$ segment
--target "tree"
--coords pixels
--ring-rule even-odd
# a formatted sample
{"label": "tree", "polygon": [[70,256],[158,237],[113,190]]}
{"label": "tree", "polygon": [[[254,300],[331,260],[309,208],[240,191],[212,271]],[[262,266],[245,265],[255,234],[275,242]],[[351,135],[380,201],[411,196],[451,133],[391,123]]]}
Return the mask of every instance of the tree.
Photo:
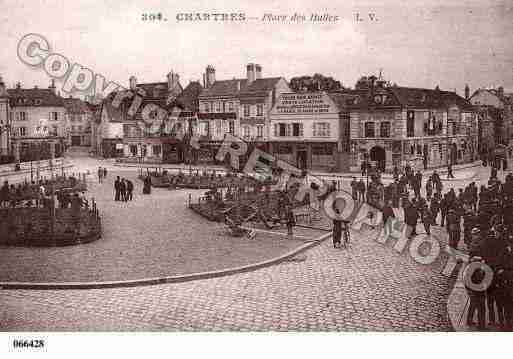
{"label": "tree", "polygon": [[312,76],[301,76],[295,77],[290,80],[290,88],[295,91],[307,91],[311,92],[320,91],[334,91],[339,90],[343,88],[340,81],[335,80],[333,77],[327,77],[321,74],[316,73]]}

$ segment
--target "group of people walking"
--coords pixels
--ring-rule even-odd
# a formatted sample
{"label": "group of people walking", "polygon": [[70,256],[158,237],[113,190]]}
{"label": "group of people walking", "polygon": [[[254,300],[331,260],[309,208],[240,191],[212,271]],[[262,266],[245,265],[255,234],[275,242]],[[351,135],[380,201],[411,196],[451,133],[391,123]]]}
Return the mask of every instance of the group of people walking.
{"label": "group of people walking", "polygon": [[115,201],[132,201],[133,197],[133,193],[134,187],[133,182],[127,179],[118,177],[117,175],[117,177],[114,183],[115,195]]}

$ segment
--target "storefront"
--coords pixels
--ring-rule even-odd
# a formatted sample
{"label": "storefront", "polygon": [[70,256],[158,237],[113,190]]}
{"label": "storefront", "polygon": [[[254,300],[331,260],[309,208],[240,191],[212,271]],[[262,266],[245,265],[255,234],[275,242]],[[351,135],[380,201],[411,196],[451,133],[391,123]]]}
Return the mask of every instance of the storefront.
{"label": "storefront", "polygon": [[112,139],[102,139],[101,146],[101,152],[103,157],[106,158],[114,158],[123,157],[123,143],[121,138],[116,138]]}
{"label": "storefront", "polygon": [[351,162],[356,164],[353,168],[355,171],[360,169],[361,164],[364,160],[371,161],[382,170],[391,171],[395,165],[400,168],[405,166],[407,163],[416,168],[423,169],[425,163],[427,168],[440,167],[450,164],[466,163],[475,160],[475,148],[473,143],[465,136],[460,136],[431,138],[427,137],[419,139],[407,140],[389,140],[381,139],[355,140],[351,141]]}
{"label": "storefront", "polygon": [[29,138],[25,137],[26,138],[13,138],[11,143],[12,147],[12,152],[16,161],[25,162],[50,159],[52,155],[52,143],[54,147],[54,158],[62,157],[65,150],[64,142],[64,138],[60,137],[49,138],[33,137]]}
{"label": "storefront", "polygon": [[301,169],[323,171],[333,171],[340,170],[343,166],[342,162],[344,157],[342,149],[349,146],[343,146],[340,130],[346,127],[344,121],[348,121],[348,117],[343,115],[339,107],[326,92],[314,92],[312,93],[286,93],[281,95],[270,113],[270,135],[269,150],[272,155]]}

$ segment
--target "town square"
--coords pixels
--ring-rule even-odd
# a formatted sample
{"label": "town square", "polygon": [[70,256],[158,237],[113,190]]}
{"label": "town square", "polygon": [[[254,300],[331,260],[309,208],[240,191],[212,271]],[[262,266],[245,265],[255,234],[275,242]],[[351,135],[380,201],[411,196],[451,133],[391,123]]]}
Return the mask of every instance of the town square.
{"label": "town square", "polygon": [[[345,6],[301,4],[296,10],[279,3],[262,10],[256,4],[222,10],[182,8],[167,4],[150,11],[134,0],[125,8],[110,2],[94,5],[57,2],[67,16],[60,25],[52,21],[55,11],[38,0],[32,7],[44,14],[32,27],[25,7],[13,4],[1,25],[10,29],[1,35],[10,54],[0,56],[0,332],[199,332],[430,332],[501,333],[513,331],[513,30],[513,7],[507,4],[435,5]],[[23,340],[14,339],[12,349],[22,348]]]}

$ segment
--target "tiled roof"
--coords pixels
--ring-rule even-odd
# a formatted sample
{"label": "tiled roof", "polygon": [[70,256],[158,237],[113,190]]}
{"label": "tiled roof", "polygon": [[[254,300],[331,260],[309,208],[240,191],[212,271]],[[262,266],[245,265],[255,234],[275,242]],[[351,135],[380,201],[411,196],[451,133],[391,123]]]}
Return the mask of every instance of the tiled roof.
{"label": "tiled roof", "polygon": [[444,91],[436,89],[431,89],[417,88],[393,86],[394,87],[390,87],[391,92],[397,97],[402,106],[417,108],[429,108],[446,107],[452,104],[454,104],[463,109],[472,109],[473,107],[468,101],[454,92]]}
{"label": "tiled roof", "polygon": [[[345,106],[351,109],[358,109],[379,108],[387,109],[388,108],[396,108],[401,107],[401,104],[396,96],[387,88],[376,88],[371,94],[369,90],[361,89],[356,90],[350,89],[346,89],[330,93],[330,96],[335,97],[334,101],[336,98],[338,102],[343,101]],[[373,97],[379,94],[383,95],[384,102],[377,103]]]}
{"label": "tiled roof", "polygon": [[[436,89],[417,88],[407,87],[392,86],[383,88],[379,87],[373,89],[372,93],[368,90],[344,90],[331,93],[330,96],[340,104],[340,101],[345,102],[345,105],[352,109],[382,108],[395,108],[399,107],[418,108],[445,108],[453,104],[464,110],[472,110],[473,106],[466,100],[454,92],[444,91]],[[384,96],[379,99],[385,102],[377,102],[373,97],[380,94]]]}
{"label": "tiled roof", "polygon": [[246,96],[265,96],[271,91],[272,91],[276,84],[280,81],[281,77],[276,77],[272,78],[265,78],[257,79],[252,82],[241,90],[240,95],[241,97]]}
{"label": "tiled roof", "polygon": [[66,109],[68,113],[82,114],[86,113],[91,112],[91,111],[87,103],[77,98],[63,98],[64,106]]}
{"label": "tiled roof", "polygon": [[334,92],[328,93],[328,96],[336,103],[340,110],[346,109],[354,104],[354,100],[360,95],[358,93],[354,92],[344,91],[346,92]]}
{"label": "tiled roof", "polygon": [[48,89],[38,89],[40,88],[26,89],[21,88],[19,89],[8,89],[7,92],[10,98],[11,106],[34,106],[59,107],[64,106],[63,99],[55,94],[52,90]]}
{"label": "tiled roof", "polygon": [[[212,86],[203,90],[200,95],[199,98],[219,97],[238,96],[240,91],[245,88],[247,81],[247,79],[233,79],[231,80],[227,80],[215,81]],[[237,82],[241,83],[240,84],[240,90],[238,89]]]}

